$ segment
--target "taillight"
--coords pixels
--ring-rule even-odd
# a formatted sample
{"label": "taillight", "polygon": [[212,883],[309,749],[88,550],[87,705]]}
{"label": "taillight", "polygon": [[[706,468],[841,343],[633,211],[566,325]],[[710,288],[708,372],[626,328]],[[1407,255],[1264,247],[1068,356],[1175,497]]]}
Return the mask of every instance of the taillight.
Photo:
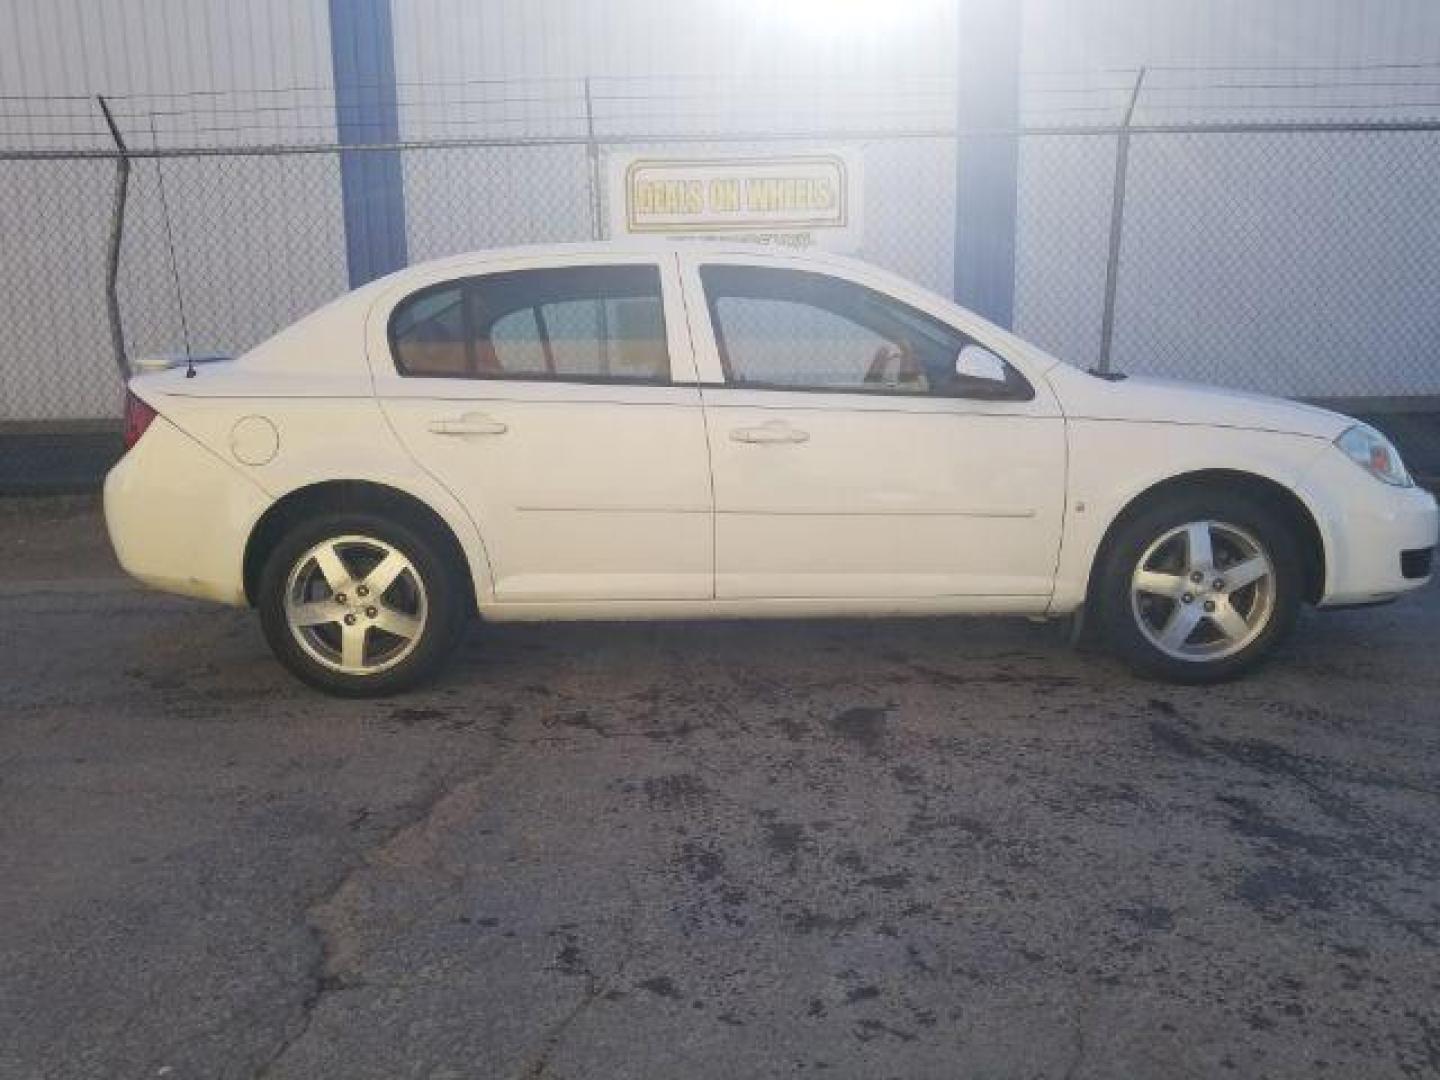
{"label": "taillight", "polygon": [[124,444],[127,451],[134,447],[158,414],[155,410],[132,392],[127,391],[125,400],[124,423]]}

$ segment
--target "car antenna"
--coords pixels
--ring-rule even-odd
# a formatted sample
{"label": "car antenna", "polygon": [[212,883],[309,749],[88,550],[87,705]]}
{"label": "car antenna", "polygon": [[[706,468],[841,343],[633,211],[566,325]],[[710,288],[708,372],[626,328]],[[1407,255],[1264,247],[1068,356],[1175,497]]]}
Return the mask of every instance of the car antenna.
{"label": "car antenna", "polygon": [[1096,366],[1086,369],[1088,374],[1095,377],[1106,381],[1113,382],[1123,381],[1128,377],[1127,373],[1113,370]]}
{"label": "car antenna", "polygon": [[[186,359],[186,379],[197,377],[189,336],[183,296],[179,275],[171,221],[160,160],[156,157],[156,176],[167,245],[171,272]],[[156,146],[157,139],[153,112],[150,117],[152,146]]]}

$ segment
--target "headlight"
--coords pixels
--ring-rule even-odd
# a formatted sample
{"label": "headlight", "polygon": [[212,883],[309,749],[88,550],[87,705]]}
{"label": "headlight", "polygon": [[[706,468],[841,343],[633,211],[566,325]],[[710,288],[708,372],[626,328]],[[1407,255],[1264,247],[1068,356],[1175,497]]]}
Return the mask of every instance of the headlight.
{"label": "headlight", "polygon": [[1336,446],[1353,461],[1379,480],[1396,487],[1410,487],[1414,485],[1396,449],[1384,435],[1364,423],[1357,423],[1341,434],[1335,441]]}

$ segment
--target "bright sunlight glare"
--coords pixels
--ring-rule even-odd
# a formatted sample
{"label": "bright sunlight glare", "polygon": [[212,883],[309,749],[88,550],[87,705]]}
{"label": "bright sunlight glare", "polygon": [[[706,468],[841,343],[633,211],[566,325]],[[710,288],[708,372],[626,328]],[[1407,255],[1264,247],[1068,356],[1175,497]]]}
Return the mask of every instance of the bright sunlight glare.
{"label": "bright sunlight glare", "polygon": [[821,34],[862,34],[880,30],[935,7],[935,0],[762,0],[761,7],[799,28]]}

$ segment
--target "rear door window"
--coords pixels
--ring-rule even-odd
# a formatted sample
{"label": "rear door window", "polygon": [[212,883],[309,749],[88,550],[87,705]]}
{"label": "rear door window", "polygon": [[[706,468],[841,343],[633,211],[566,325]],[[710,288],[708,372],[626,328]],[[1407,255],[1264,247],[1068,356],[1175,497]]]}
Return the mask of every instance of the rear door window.
{"label": "rear door window", "polygon": [[670,383],[671,379],[659,270],[653,266],[615,266],[552,268],[495,273],[429,287],[403,300],[391,315],[389,335],[397,372],[410,377],[484,378],[600,382]]}

